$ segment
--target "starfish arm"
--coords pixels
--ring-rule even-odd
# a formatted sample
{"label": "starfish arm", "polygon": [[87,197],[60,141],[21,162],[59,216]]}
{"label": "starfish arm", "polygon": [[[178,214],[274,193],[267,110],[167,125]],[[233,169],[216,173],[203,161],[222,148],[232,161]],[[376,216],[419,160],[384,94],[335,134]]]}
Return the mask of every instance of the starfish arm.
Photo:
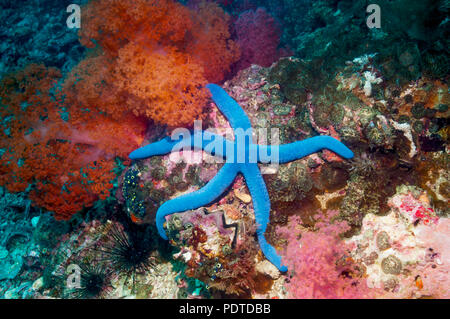
{"label": "starfish arm", "polygon": [[[227,147],[229,149],[233,147],[232,142],[219,135],[206,131],[199,131],[192,134],[177,139],[173,139],[169,136],[157,142],[152,143],[135,150],[129,154],[129,159],[142,159],[158,155],[164,155],[169,153],[176,148],[180,151],[182,148],[191,147],[197,150],[206,150],[214,155],[221,157],[225,157]],[[222,145],[220,147],[211,149],[213,145]],[[200,140],[200,143],[196,142]]]}
{"label": "starfish arm", "polygon": [[250,121],[248,117],[244,111],[235,100],[228,95],[221,87],[215,84],[207,84],[206,86],[210,91],[212,95],[212,99],[220,110],[228,120],[230,124],[233,129],[240,128],[244,130],[251,129],[251,125]]}
{"label": "starfish arm", "polygon": [[254,211],[257,227],[256,231],[261,250],[266,258],[280,270],[283,272],[287,271],[287,267],[282,264],[281,256],[277,255],[276,249],[267,242],[264,236],[269,221],[270,209],[270,201],[267,189],[257,164],[246,164],[242,170],[253,201]]}
{"label": "starfish arm", "polygon": [[[309,155],[317,152],[323,149],[327,149],[334,152],[344,158],[349,159],[355,156],[351,150],[338,140],[330,136],[316,136],[308,139],[287,144],[279,145],[258,145],[258,161],[263,162],[271,162],[286,163]],[[266,161],[261,161],[262,157],[261,154],[268,154]],[[276,147],[278,147],[278,156],[276,155]],[[276,160],[277,156],[279,161]]]}
{"label": "starfish arm", "polygon": [[161,205],[158,210],[156,216],[156,226],[161,237],[167,240],[167,237],[163,226],[166,216],[171,214],[195,209],[207,205],[217,199],[233,182],[238,172],[235,165],[226,162],[223,167],[218,172],[204,187],[194,192],[182,195],[166,202]]}
{"label": "starfish arm", "polygon": [[129,156],[130,159],[142,159],[157,155],[163,155],[171,152],[172,148],[180,141],[173,141],[170,136],[166,138],[139,148],[130,153]]}
{"label": "starfish arm", "polygon": [[[222,136],[208,131],[202,131],[202,149],[211,154],[218,157],[227,158],[227,150],[234,149],[234,142],[228,140]],[[194,148],[196,148],[195,141],[193,144]]]}

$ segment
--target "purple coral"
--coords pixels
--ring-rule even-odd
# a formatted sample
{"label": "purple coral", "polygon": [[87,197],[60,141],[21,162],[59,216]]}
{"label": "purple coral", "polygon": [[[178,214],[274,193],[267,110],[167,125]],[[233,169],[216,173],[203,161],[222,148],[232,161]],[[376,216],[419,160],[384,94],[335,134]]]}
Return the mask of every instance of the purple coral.
{"label": "purple coral", "polygon": [[240,14],[234,25],[236,36],[236,41],[241,50],[241,58],[237,65],[237,70],[245,69],[252,64],[257,64],[264,67],[269,67],[273,62],[277,61],[280,57],[289,55],[288,50],[278,48],[280,42],[281,30],[279,25],[275,19],[263,8],[259,8],[255,10],[248,10]]}

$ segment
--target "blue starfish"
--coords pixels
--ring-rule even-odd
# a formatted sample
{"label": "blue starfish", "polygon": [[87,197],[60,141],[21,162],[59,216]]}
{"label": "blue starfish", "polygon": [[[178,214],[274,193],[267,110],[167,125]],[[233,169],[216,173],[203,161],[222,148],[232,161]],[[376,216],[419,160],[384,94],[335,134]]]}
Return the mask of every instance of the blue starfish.
{"label": "blue starfish", "polygon": [[[205,86],[210,90],[214,102],[230,123],[234,131],[234,141],[227,140],[221,136],[206,131],[196,132],[188,137],[184,136],[175,140],[169,137],[135,150],[128,156],[132,159],[140,159],[158,155],[162,155],[170,153],[174,147],[187,146],[207,151],[213,155],[220,156],[225,159],[225,163],[215,176],[202,188],[194,192],[186,194],[163,203],[159,208],[156,215],[156,225],[161,238],[168,239],[163,226],[166,216],[171,214],[195,209],[207,205],[217,199],[233,182],[238,173],[243,174],[252,198],[257,226],[256,232],[260,247],[265,257],[281,271],[287,271],[287,267],[282,262],[274,247],[267,242],[264,236],[269,220],[270,208],[270,201],[268,192],[260,171],[257,162],[264,162],[264,158],[259,154],[271,154],[278,151],[277,163],[286,163],[306,156],[324,149],[328,149],[347,159],[353,157],[353,152],[335,138],[328,136],[318,136],[288,144],[280,145],[256,145],[251,142],[251,122],[241,107],[220,87],[214,84],[209,84]],[[238,130],[248,131],[245,140],[237,134]],[[235,151],[244,146],[245,153],[240,155]],[[211,144],[222,145],[222,147],[211,149]],[[228,152],[231,148],[235,152]],[[274,163],[273,159],[268,161]]]}

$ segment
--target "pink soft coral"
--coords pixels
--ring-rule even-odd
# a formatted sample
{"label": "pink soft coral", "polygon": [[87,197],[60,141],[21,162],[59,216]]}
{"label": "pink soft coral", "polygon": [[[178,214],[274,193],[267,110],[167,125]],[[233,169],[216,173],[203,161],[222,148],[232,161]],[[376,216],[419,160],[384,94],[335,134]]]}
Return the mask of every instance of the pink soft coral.
{"label": "pink soft coral", "polygon": [[325,215],[320,213],[316,215],[315,231],[304,229],[300,232],[301,220],[298,216],[291,217],[288,226],[277,229],[277,233],[288,242],[284,256],[284,261],[293,272],[293,276],[287,286],[288,291],[291,298],[367,298],[371,296],[370,292],[361,276],[358,266],[349,256],[349,247],[338,236],[350,228],[345,222],[333,221],[338,212],[330,211]]}

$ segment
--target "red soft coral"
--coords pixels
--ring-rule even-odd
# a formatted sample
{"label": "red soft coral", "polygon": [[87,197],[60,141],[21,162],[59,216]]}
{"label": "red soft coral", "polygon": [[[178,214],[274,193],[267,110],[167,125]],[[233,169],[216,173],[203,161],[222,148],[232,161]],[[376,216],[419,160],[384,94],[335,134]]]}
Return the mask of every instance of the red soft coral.
{"label": "red soft coral", "polygon": [[133,42],[120,49],[117,58],[113,60],[103,55],[86,59],[73,69],[67,78],[63,86],[67,104],[77,106],[74,111],[78,113],[76,118],[82,119],[85,108],[102,112],[115,119],[120,119],[130,113],[139,116],[143,116],[160,124],[167,124],[173,127],[180,125],[185,126],[191,125],[195,119],[202,118],[203,107],[207,104],[208,94],[204,86],[207,83],[203,76],[203,67],[189,61],[189,56],[179,52],[174,47],[143,46]]}
{"label": "red soft coral", "polygon": [[114,82],[113,72],[115,64],[115,60],[104,55],[99,55],[86,58],[79,63],[67,76],[63,85],[63,89],[66,105],[70,106],[76,114],[73,119],[79,119],[80,122],[84,122],[84,117],[87,113],[86,109],[103,112],[116,119],[120,119],[127,110],[124,106],[129,97],[125,94],[120,94],[117,89]]}
{"label": "red soft coral", "polygon": [[[75,151],[71,151],[72,145],[62,146],[56,146],[50,150],[57,153],[42,152],[39,159],[33,161],[29,161],[28,169],[40,169],[43,174],[36,174],[34,177],[36,181],[36,187],[31,190],[30,197],[34,204],[54,212],[55,219],[60,220],[66,220],[70,219],[72,215],[86,207],[90,206],[99,199],[105,199],[109,196],[109,192],[113,187],[111,182],[115,176],[113,170],[115,162],[102,160],[93,161],[83,165],[78,160],[79,154]],[[47,170],[41,166],[46,165]]]}
{"label": "red soft coral", "polygon": [[[25,69],[2,79],[0,97],[2,106],[0,114],[6,123],[2,131],[1,146],[5,151],[0,158],[0,183],[12,192],[23,191],[31,185],[30,197],[34,204],[54,212],[56,219],[68,219],[83,208],[92,205],[97,199],[105,199],[113,186],[111,182],[115,177],[113,170],[115,156],[125,156],[141,143],[146,127],[145,123],[130,114],[118,121],[96,111],[82,112],[77,107],[63,104],[53,85],[62,77],[56,69],[48,69],[41,65],[30,65]],[[67,113],[67,119],[63,119],[63,113]]]}
{"label": "red soft coral", "polygon": [[130,42],[135,42],[147,44],[155,43],[166,44],[171,44],[183,42],[188,31],[192,29],[192,22],[188,9],[176,1],[170,0],[95,0],[89,1],[82,11],[82,16],[83,26],[79,32],[81,43],[87,47],[94,47],[96,42],[100,45],[106,53],[115,56],[117,55],[120,49]]}

